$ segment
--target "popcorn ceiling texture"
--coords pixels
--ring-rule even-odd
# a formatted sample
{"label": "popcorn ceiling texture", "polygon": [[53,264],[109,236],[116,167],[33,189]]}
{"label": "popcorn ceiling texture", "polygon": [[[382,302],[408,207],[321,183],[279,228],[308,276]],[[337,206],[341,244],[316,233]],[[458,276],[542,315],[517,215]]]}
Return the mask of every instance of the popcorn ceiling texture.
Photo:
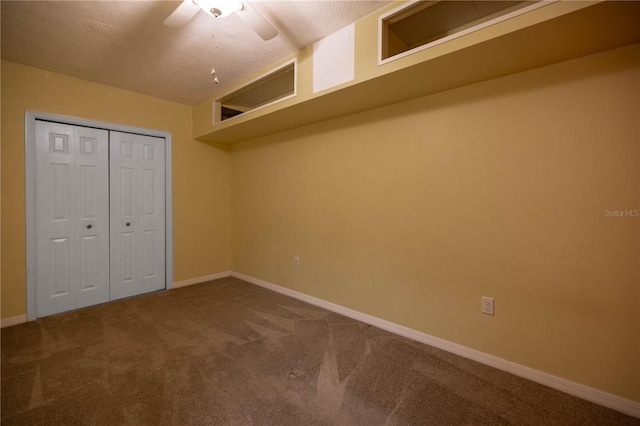
{"label": "popcorn ceiling texture", "polygon": [[[287,56],[386,5],[389,1],[306,1],[249,1],[279,32],[279,36],[265,42],[235,15],[216,20],[200,11],[185,27],[176,29],[164,26],[163,22],[180,3],[176,1],[73,1],[69,2],[25,1],[2,2],[2,59],[24,64],[186,104],[193,104],[210,96],[224,93],[230,85]],[[209,71],[214,64],[214,56],[220,84],[214,85]]]}

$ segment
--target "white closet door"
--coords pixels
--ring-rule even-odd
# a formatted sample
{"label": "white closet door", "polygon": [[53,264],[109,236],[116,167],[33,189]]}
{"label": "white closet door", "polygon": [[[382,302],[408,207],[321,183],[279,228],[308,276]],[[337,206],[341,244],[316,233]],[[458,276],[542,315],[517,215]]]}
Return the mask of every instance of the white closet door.
{"label": "white closet door", "polygon": [[110,293],[112,300],[157,290],[165,288],[165,229],[164,138],[137,135],[112,131],[110,135],[110,200],[111,243],[110,247],[111,277]]}
{"label": "white closet door", "polygon": [[78,282],[76,288],[76,308],[84,307],[109,301],[109,196],[108,131],[90,128],[75,127],[76,150],[75,161],[75,188],[76,200],[75,204],[77,237],[77,248],[76,275]]}
{"label": "white closet door", "polygon": [[80,307],[107,301],[109,296],[108,265],[109,230],[108,211],[108,132],[103,130],[79,128],[67,125],[37,121],[36,126],[36,230],[37,236],[36,259],[36,300],[38,316],[44,316]]}

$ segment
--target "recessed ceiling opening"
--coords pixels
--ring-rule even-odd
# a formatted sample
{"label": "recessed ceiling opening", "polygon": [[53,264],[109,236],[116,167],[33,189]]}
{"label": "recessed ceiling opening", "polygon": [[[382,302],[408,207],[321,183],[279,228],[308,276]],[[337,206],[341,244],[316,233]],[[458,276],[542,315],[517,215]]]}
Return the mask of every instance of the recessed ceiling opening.
{"label": "recessed ceiling opening", "polygon": [[290,63],[215,101],[217,105],[216,112],[215,122],[220,122],[267,105],[295,96],[295,62]]}
{"label": "recessed ceiling opening", "polygon": [[537,1],[497,1],[487,0],[469,1],[465,0],[455,1],[448,1],[419,1],[411,6],[382,18],[381,33],[381,61],[421,47],[439,40],[473,28],[508,14],[541,2]]}

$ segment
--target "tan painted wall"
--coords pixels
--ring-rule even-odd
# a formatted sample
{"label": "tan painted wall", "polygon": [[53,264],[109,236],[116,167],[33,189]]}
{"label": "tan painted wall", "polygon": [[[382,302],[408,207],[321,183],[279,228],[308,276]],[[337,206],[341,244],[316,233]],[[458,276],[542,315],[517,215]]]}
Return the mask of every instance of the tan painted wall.
{"label": "tan painted wall", "polygon": [[[640,401],[640,217],[607,217],[605,210],[640,210],[640,45],[636,45],[518,74],[234,145],[231,157],[231,269],[240,272],[635,401]],[[484,295],[496,298],[496,316],[480,314],[480,298]],[[301,268],[293,268],[292,256],[300,256]]]}
{"label": "tan painted wall", "polygon": [[228,151],[193,140],[191,136],[192,126],[192,107],[13,63],[2,60],[2,272],[2,319],[26,314],[25,255],[24,119],[25,110],[31,110],[167,131],[172,134],[174,221],[174,280],[178,281],[229,270],[229,198],[230,160]]}
{"label": "tan painted wall", "polygon": [[[1,292],[2,284],[2,244],[0,243],[0,318],[2,318],[2,290]],[[1,138],[2,132],[2,123],[0,118],[0,189],[2,185],[2,148]],[[0,193],[0,242],[2,241],[2,203],[1,190]],[[2,78],[1,76],[2,72],[2,68],[0,65],[0,98],[1,100],[2,89],[1,84]],[[0,101],[0,117],[2,117],[2,106]]]}

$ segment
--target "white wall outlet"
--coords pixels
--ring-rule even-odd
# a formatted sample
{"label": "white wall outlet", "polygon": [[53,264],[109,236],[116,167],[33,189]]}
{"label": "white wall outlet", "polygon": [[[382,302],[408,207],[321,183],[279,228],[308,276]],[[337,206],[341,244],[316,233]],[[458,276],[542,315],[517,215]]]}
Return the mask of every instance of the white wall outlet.
{"label": "white wall outlet", "polygon": [[494,299],[489,297],[482,297],[482,301],[481,308],[482,313],[490,315],[494,315]]}
{"label": "white wall outlet", "polygon": [[300,266],[300,261],[299,257],[294,257],[293,263],[295,268],[299,268]]}

